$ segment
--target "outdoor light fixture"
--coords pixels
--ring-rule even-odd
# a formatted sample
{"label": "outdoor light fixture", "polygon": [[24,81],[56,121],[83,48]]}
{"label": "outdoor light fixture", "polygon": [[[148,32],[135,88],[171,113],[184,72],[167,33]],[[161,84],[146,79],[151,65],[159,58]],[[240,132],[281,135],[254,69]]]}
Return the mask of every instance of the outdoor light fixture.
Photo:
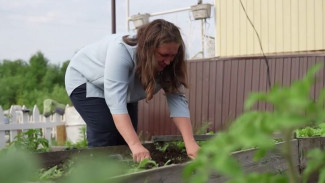
{"label": "outdoor light fixture", "polygon": [[191,10],[195,20],[210,18],[211,12],[211,4],[196,4],[198,5],[191,6]]}
{"label": "outdoor light fixture", "polygon": [[133,21],[133,23],[136,29],[137,29],[141,26],[147,23],[149,23],[149,16],[151,16],[147,13],[145,14],[139,14],[131,16],[131,19],[129,20]]}

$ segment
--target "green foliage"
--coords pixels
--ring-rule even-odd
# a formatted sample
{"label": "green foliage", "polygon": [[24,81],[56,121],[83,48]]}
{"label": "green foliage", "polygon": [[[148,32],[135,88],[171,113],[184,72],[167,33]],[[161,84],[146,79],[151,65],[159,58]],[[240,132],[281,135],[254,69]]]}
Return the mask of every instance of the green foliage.
{"label": "green foliage", "polygon": [[44,181],[52,180],[55,179],[59,178],[63,175],[63,171],[56,166],[55,166],[51,168],[46,170],[47,169],[41,169],[39,175],[39,180]]}
{"label": "green foliage", "polygon": [[35,155],[30,152],[20,148],[15,148],[18,146],[9,146],[9,147],[0,151],[0,181],[3,182],[14,183],[31,182],[43,182],[48,181],[52,182],[54,180],[58,183],[101,183],[112,182],[117,183],[126,181],[124,177],[119,179],[113,177],[125,174],[127,169],[125,167],[122,163],[104,154],[92,154],[88,155],[82,154],[71,158],[74,160],[67,161],[60,169],[57,165],[49,169],[41,169],[39,160]]}
{"label": "green foliage", "polygon": [[301,129],[297,129],[296,132],[296,137],[301,137],[299,138],[308,137],[324,137],[325,135],[325,124],[323,123],[321,124],[317,125],[319,126],[313,127],[308,126],[306,127]]}
{"label": "green foliage", "polygon": [[210,130],[210,128],[212,124],[211,122],[203,122],[200,127],[195,130],[195,134],[197,135],[212,134],[210,135],[214,134],[214,132]]}
{"label": "green foliage", "polygon": [[[275,86],[267,93],[253,93],[247,100],[245,104],[246,112],[236,119],[227,130],[219,133],[202,147],[197,158],[186,167],[184,171],[184,175],[186,182],[193,182],[198,183],[203,182],[207,182],[209,173],[213,170],[229,178],[229,182],[254,183],[264,182],[275,183],[281,182],[285,183],[290,182],[300,182],[301,179],[298,173],[294,168],[291,152],[290,144],[289,142],[295,129],[302,128],[306,126],[318,125],[325,121],[325,112],[323,106],[325,93],[323,89],[318,101],[314,101],[310,96],[310,89],[314,82],[314,75],[321,65],[315,65],[306,75],[302,80],[296,81],[289,87],[283,87]],[[257,161],[265,156],[266,152],[274,149],[275,145],[272,134],[279,131],[284,138],[284,148],[282,152],[287,159],[289,168],[285,175],[280,175],[249,173],[245,173],[239,164],[231,155],[236,149],[245,149],[258,146],[258,150],[253,159]],[[275,111],[255,111],[250,109],[259,101],[263,101],[273,105]]]}
{"label": "green foliage", "polygon": [[10,143],[10,146],[14,146],[20,149],[24,149],[30,152],[48,152],[49,150],[49,144],[48,140],[42,137],[42,133],[41,129],[30,129],[26,131],[18,133],[16,137],[13,139],[15,140]]}
{"label": "green foliage", "polygon": [[37,158],[33,155],[21,149],[17,149],[13,147],[11,147],[0,151],[0,181],[2,182],[13,183],[20,183],[29,181],[33,181],[37,180],[36,177],[38,177],[37,172],[39,168],[39,162]]}
{"label": "green foliage", "polygon": [[185,145],[184,141],[176,141],[171,143],[173,144],[173,145],[177,147],[177,150],[178,148],[181,152],[185,152],[186,151],[185,146]]}
{"label": "green foliage", "polygon": [[77,158],[73,166],[68,174],[67,174],[61,179],[56,182],[61,183],[100,183],[115,182],[117,183],[123,181],[116,179],[112,182],[112,177],[116,176],[121,175],[126,172],[125,166],[116,160],[115,160],[104,154],[97,154],[92,156],[87,155],[83,155]]}
{"label": "green foliage", "polygon": [[158,167],[158,164],[154,161],[149,159],[145,159],[140,162],[139,163],[136,169],[141,170],[146,169],[149,167],[147,166],[154,167]]}
{"label": "green foliage", "polygon": [[[142,171],[148,169],[155,168],[159,167],[159,166],[156,161],[149,159],[145,159],[139,162],[138,163],[133,161],[132,159],[127,159],[129,160],[123,160],[124,165],[127,167],[127,173],[133,173]],[[169,162],[164,163],[167,165]]]}
{"label": "green foliage", "polygon": [[84,127],[81,127],[79,132],[80,134],[81,140],[80,140],[75,143],[70,142],[72,141],[67,141],[66,144],[67,148],[70,149],[75,149],[86,148],[88,147],[88,143],[86,135],[86,126],[82,126]]}
{"label": "green foliage", "polygon": [[160,151],[164,153],[166,152],[168,148],[175,148],[179,150],[180,152],[184,152],[186,151],[185,147],[185,143],[182,141],[175,141],[171,142],[155,143],[155,148]]}
{"label": "green foliage", "polygon": [[155,143],[155,148],[160,151],[164,153],[165,153],[167,149],[170,145],[170,143],[162,143],[164,144],[160,143]]}
{"label": "green foliage", "polygon": [[48,60],[44,56],[41,52],[37,52],[36,54],[32,56],[28,62],[21,60],[17,60],[13,61],[7,60],[0,62],[0,86],[1,84],[0,97],[1,105],[3,109],[8,109],[12,105],[24,105],[29,108],[33,108],[36,103],[42,114],[43,104],[43,100],[49,98],[53,99],[63,104],[71,104],[68,96],[65,90],[64,79],[65,72],[69,61],[64,62],[62,66],[49,64]]}

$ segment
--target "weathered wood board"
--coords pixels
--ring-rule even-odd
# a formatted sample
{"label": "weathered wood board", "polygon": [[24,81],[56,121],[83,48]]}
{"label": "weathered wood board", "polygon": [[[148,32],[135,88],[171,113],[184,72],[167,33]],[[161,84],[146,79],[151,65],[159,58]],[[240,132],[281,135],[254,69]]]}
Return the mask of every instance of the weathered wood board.
{"label": "weathered wood board", "polygon": [[[183,141],[182,136],[180,135],[163,135],[161,136],[152,136],[152,141],[155,142],[168,142],[179,141]],[[208,140],[216,135],[194,135],[195,140],[198,141],[204,141]]]}
{"label": "weathered wood board", "polygon": [[[253,149],[235,152],[233,154],[234,158],[238,160],[246,172],[274,172],[276,173],[286,171],[287,167],[285,159],[281,156],[278,150],[284,143],[279,143],[275,151],[268,153],[262,160],[258,162],[254,162],[253,159],[254,154],[257,149]],[[172,165],[167,166],[136,173],[122,176],[119,178],[131,178],[126,180],[132,180],[132,183],[154,182],[165,183],[179,183],[183,182],[183,170],[186,165],[186,163],[182,164]],[[298,144],[298,140],[292,140],[291,145],[293,152],[292,157],[295,165],[298,169],[299,164],[298,159],[298,150],[297,152]],[[226,181],[226,178],[221,176],[217,174],[212,174],[209,178],[209,183],[222,183]]]}
{"label": "weathered wood board", "polygon": [[[233,153],[233,157],[238,160],[246,172],[272,172],[277,173],[287,171],[287,161],[281,156],[280,150],[284,143],[278,143],[275,150],[268,153],[262,160],[257,162],[253,161],[253,157],[257,149],[252,149],[235,152]],[[183,170],[187,163],[180,164],[176,164],[152,169],[140,172],[124,175],[117,177],[112,180],[121,179],[132,180],[132,183],[154,182],[167,183],[179,183],[183,182]],[[47,167],[61,163],[74,155],[85,153],[95,153],[118,154],[125,156],[130,156],[130,149],[126,146],[114,146],[112,147],[107,147],[90,149],[76,150],[63,151],[44,153],[40,153],[39,156],[43,162]],[[325,137],[320,138],[305,138],[293,139],[291,142],[292,153],[291,157],[294,163],[294,166],[301,170],[306,166],[306,158],[305,156],[307,151],[313,148],[320,148],[324,149],[325,145]],[[226,181],[225,177],[223,177],[215,173],[213,173],[209,178],[209,183],[222,183]],[[144,145],[149,149],[154,148],[154,144],[150,143]]]}

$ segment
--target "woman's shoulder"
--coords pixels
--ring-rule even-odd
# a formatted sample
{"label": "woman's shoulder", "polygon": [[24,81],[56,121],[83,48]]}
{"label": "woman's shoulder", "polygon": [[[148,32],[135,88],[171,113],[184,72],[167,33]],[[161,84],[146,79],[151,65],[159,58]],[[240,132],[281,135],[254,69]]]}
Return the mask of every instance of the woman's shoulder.
{"label": "woman's shoulder", "polygon": [[110,34],[105,36],[98,40],[83,47],[81,50],[85,51],[90,50],[103,50],[103,49],[108,51],[110,50],[115,51],[123,48],[129,52],[133,52],[135,48],[127,44],[123,41],[123,37],[130,35],[127,33],[119,33],[117,34]]}
{"label": "woman's shoulder", "polygon": [[127,50],[132,57],[133,59],[133,55],[134,55],[136,51],[137,45],[130,45],[123,40],[124,39],[122,38],[126,36],[129,37],[133,37],[136,35],[132,34],[120,34],[122,37],[119,38],[119,41],[121,42],[119,42],[122,46],[123,47]]}

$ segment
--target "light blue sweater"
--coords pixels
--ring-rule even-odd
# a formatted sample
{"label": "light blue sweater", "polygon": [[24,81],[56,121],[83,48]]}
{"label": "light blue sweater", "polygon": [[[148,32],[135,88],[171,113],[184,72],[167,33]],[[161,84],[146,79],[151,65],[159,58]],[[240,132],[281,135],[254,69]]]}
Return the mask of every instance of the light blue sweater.
{"label": "light blue sweater", "polygon": [[[65,84],[68,95],[71,95],[72,91],[79,86],[86,83],[86,97],[99,97],[104,98],[112,114],[128,114],[126,105],[127,103],[139,101],[145,98],[145,92],[136,74],[136,46],[129,46],[122,40],[123,34],[112,34],[99,41],[84,47],[77,52],[72,58],[67,69],[65,77]],[[168,106],[170,113],[170,117],[190,117],[187,101],[184,94],[178,93],[166,95]],[[155,93],[159,91],[161,87],[158,82],[156,86]]]}

